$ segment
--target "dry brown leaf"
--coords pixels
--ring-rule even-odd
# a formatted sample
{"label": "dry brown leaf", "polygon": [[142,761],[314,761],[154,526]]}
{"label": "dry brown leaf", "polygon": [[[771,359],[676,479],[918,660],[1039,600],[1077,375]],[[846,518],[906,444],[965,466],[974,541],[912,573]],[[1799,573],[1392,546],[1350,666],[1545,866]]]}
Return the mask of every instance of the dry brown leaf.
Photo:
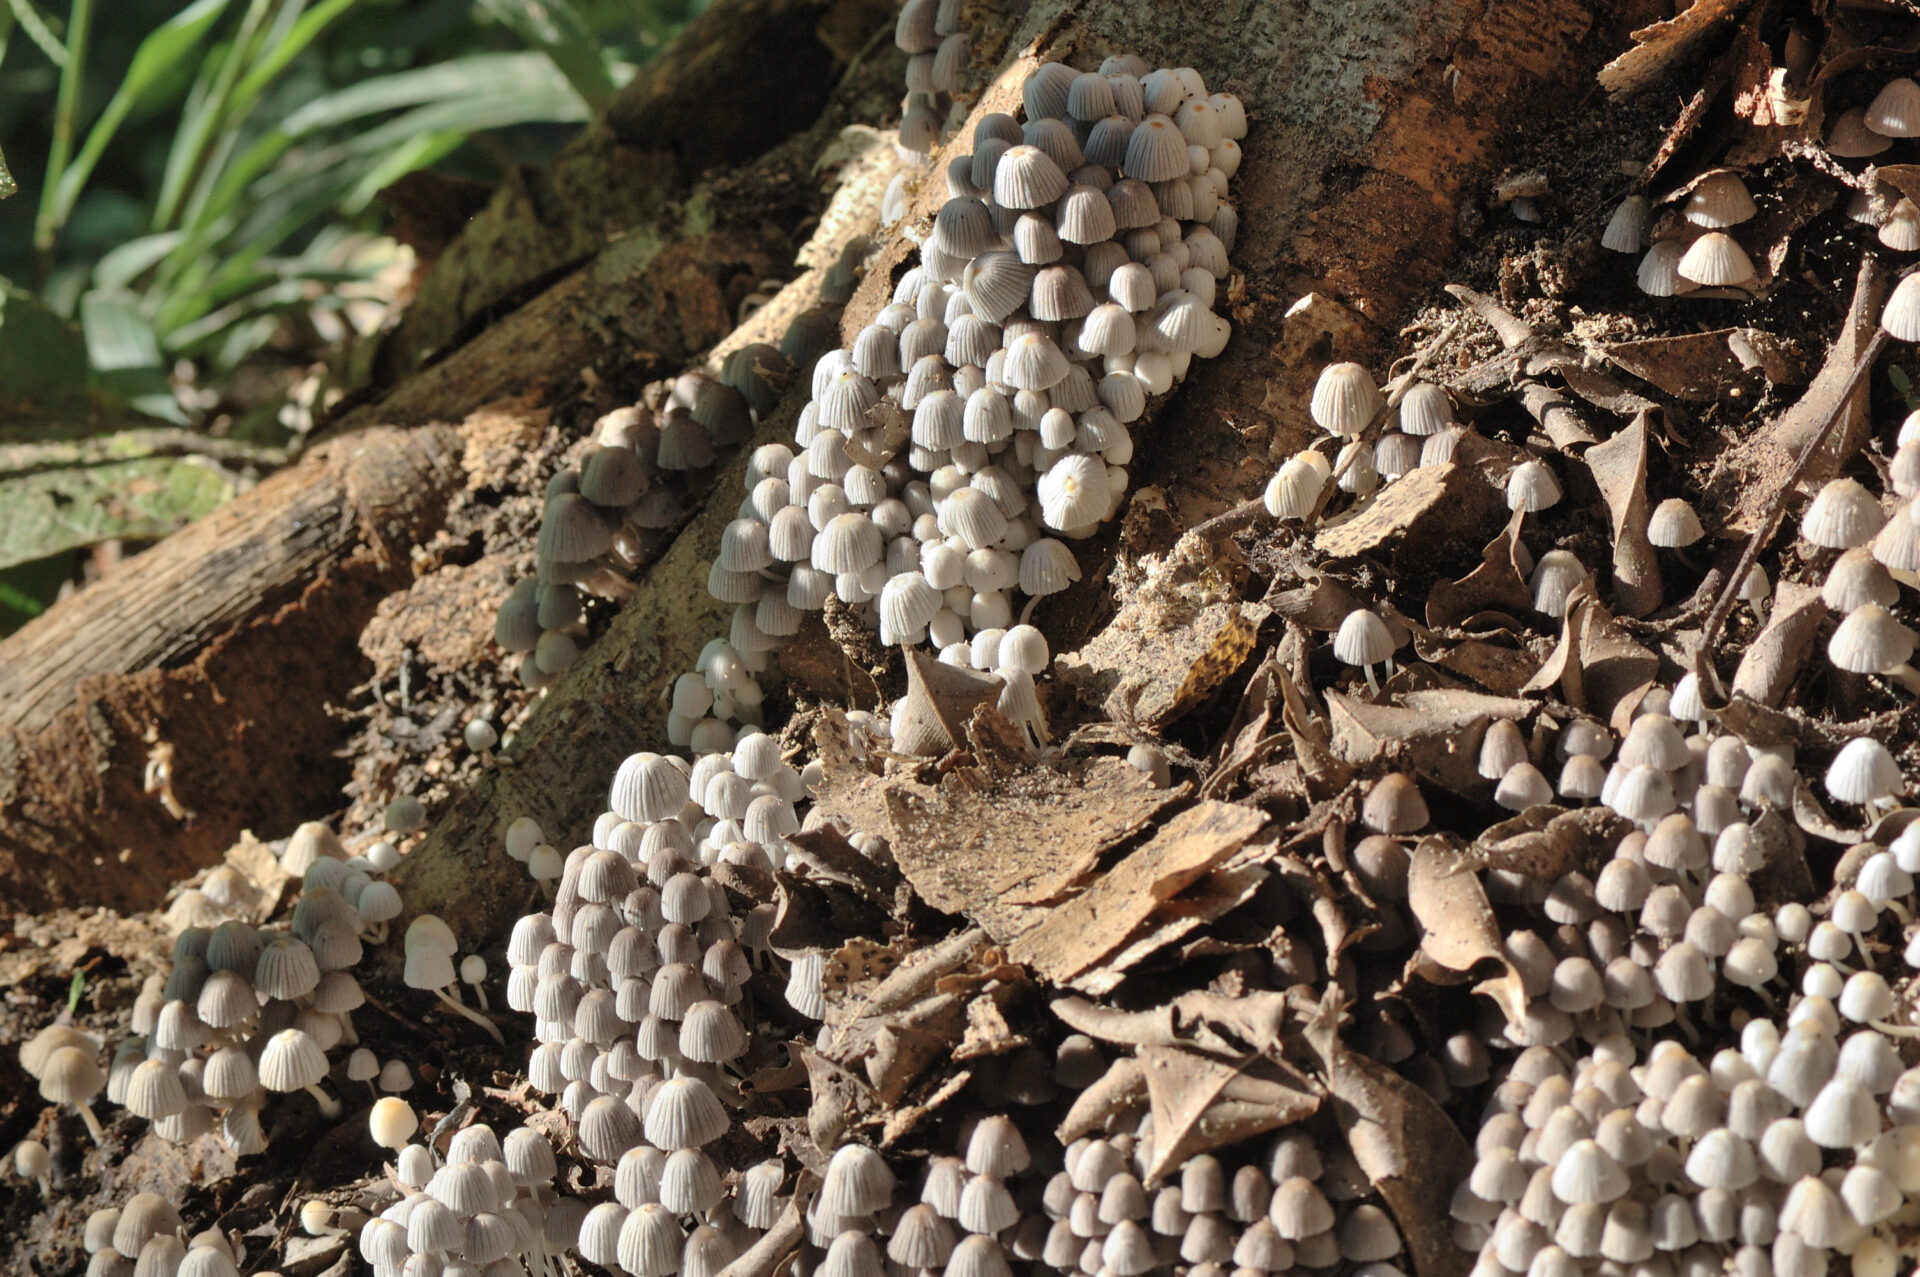
{"label": "dry brown leaf", "polygon": [[1591,806],[1563,812],[1551,807],[1536,807],[1484,830],[1475,844],[1475,853],[1486,868],[1521,873],[1533,881],[1551,883],[1567,873],[1577,871],[1594,878],[1612,856],[1620,840],[1633,830],[1633,825],[1604,806]]}
{"label": "dry brown leaf", "polygon": [[1686,60],[1696,55],[1747,7],[1748,0],[1697,0],[1674,18],[1632,32],[1635,46],[1600,68],[1597,79],[1612,94],[1630,95],[1654,86]]}
{"label": "dry brown leaf", "polygon": [[1600,344],[1594,348],[1623,370],[1677,397],[1695,401],[1709,401],[1736,387],[1744,389],[1750,380],[1747,364],[1735,354],[1730,342],[1736,334],[1755,330],[1727,328],[1695,333]]}
{"label": "dry brown leaf", "polygon": [[1842,329],[1831,345],[1824,363],[1803,395],[1752,438],[1735,447],[1708,485],[1709,500],[1719,507],[1722,527],[1748,537],[1756,530],[1756,521],[1773,508],[1774,498],[1791,479],[1802,451],[1809,447],[1837,408],[1845,414],[1821,455],[1812,459],[1802,478],[1803,486],[1816,490],[1853,456],[1864,440],[1867,429],[1868,386],[1863,382],[1848,403],[1842,404],[1863,346],[1874,336],[1886,283],[1874,254],[1865,254]]}
{"label": "dry brown leaf", "polygon": [[1378,764],[1417,774],[1461,796],[1484,798],[1487,784],[1477,773],[1478,741],[1492,718],[1522,719],[1535,708],[1527,701],[1481,694],[1459,689],[1410,692],[1396,698],[1395,704],[1374,704],[1330,690],[1326,695],[1332,729],[1331,749],[1337,757],[1360,768]]}
{"label": "dry brown leaf", "polygon": [[1266,824],[1266,814],[1248,807],[1207,800],[1181,812],[1086,890],[1057,908],[1010,944],[1009,958],[1034,968],[1055,983],[1067,983],[1118,949],[1159,905],[1226,860]]}
{"label": "dry brown leaf", "polygon": [[1383,1065],[1347,1048],[1340,1038],[1341,1002],[1338,986],[1331,986],[1320,1010],[1308,1023],[1304,1035],[1322,1060],[1322,1079],[1331,1097],[1331,1105],[1358,1163],[1395,1218],[1417,1277],[1464,1277],[1471,1264],[1471,1253],[1456,1246],[1449,1205],[1456,1187],[1473,1171],[1474,1151],[1457,1126],[1423,1090]]}
{"label": "dry brown leaf", "polygon": [[1759,906],[1769,909],[1790,902],[1806,902],[1818,899],[1820,894],[1805,856],[1805,838],[1783,813],[1769,807],[1749,822],[1750,835],[1761,849],[1762,868],[1748,877]]}
{"label": "dry brown leaf", "polygon": [[1110,1129],[1109,1122],[1120,1115],[1146,1109],[1151,1099],[1145,1070],[1140,1061],[1130,1054],[1115,1059],[1101,1078],[1078,1095],[1056,1132],[1063,1145],[1092,1132]]}
{"label": "dry brown leaf", "polygon": [[1575,589],[1558,646],[1523,692],[1545,691],[1558,683],[1564,703],[1606,720],[1622,699],[1646,686],[1658,673],[1659,657],[1631,639],[1594,595],[1591,578]]}
{"label": "dry brown leaf", "polygon": [[1816,636],[1828,617],[1819,589],[1783,578],[1778,584],[1766,623],[1749,644],[1733,676],[1730,692],[1768,707],[1777,707],[1796,679],[1807,657],[1817,652]]}
{"label": "dry brown leaf", "polygon": [[1525,649],[1470,639],[1447,645],[1431,654],[1421,653],[1429,667],[1457,674],[1499,696],[1512,697],[1519,693],[1540,669],[1540,657]]}
{"label": "dry brown leaf", "polygon": [[1149,956],[1179,941],[1249,901],[1267,876],[1265,869],[1255,866],[1237,868],[1229,866],[1211,872],[1177,896],[1161,904],[1150,915],[1133,940],[1095,969],[1071,980],[1072,987],[1096,995],[1105,995],[1117,987],[1128,971]]}
{"label": "dry brown leaf", "polygon": [[908,704],[928,707],[945,730],[948,748],[954,748],[964,739],[967,726],[979,708],[994,705],[1003,687],[1002,680],[995,676],[939,661],[917,647],[903,646],[908,685],[906,697]]}
{"label": "dry brown leaf", "polygon": [[1487,610],[1526,612],[1532,609],[1532,597],[1517,557],[1516,548],[1526,511],[1515,510],[1500,533],[1484,547],[1482,565],[1457,582],[1437,581],[1429,592],[1426,614],[1427,624],[1436,627],[1457,626],[1475,614]]}
{"label": "dry brown leaf", "polygon": [[1421,950],[1429,959],[1450,971],[1465,973],[1485,960],[1498,961],[1507,974],[1483,983],[1475,990],[1492,998],[1512,1023],[1523,1019],[1527,1001],[1520,975],[1505,955],[1501,930],[1478,874],[1485,862],[1477,852],[1443,835],[1428,835],[1416,845],[1411,855],[1408,883],[1408,904],[1422,931]]}
{"label": "dry brown leaf", "polygon": [[1145,1179],[1150,1183],[1161,1179],[1187,1159],[1302,1120],[1317,1111],[1320,1101],[1307,1080],[1289,1067],[1259,1055],[1230,1061],[1182,1048],[1143,1046],[1137,1052],[1145,1073],[1153,1111],[1153,1151]]}
{"label": "dry brown leaf", "polygon": [[897,865],[920,897],[939,910],[973,917],[996,941],[1007,943],[1048,916],[1049,910],[1033,902],[1048,899],[1093,869],[1102,853],[1145,827],[1157,812],[1186,793],[1185,787],[1157,790],[1144,775],[1115,756],[1066,760],[1058,766],[1037,764],[988,750],[986,737],[976,735],[973,762],[953,768],[937,788],[892,778],[885,784],[886,826]]}
{"label": "dry brown leaf", "polygon": [[1333,558],[1358,557],[1397,544],[1417,545],[1435,539],[1479,540],[1498,524],[1503,509],[1497,495],[1473,470],[1452,463],[1416,468],[1380,491],[1372,501],[1359,507],[1349,518],[1327,525],[1315,535],[1315,550]]}
{"label": "dry brown leaf", "polygon": [[1583,457],[1612,514],[1613,552],[1613,606],[1626,616],[1645,617],[1661,604],[1663,590],[1658,561],[1647,534],[1650,514],[1646,485],[1649,416],[1643,413],[1607,442],[1589,449]]}
{"label": "dry brown leaf", "polygon": [[1235,997],[1195,990],[1150,1010],[1125,1011],[1077,997],[1058,998],[1050,1005],[1055,1015],[1071,1028],[1096,1039],[1136,1048],[1144,1046],[1189,1046],[1219,1055],[1255,1053],[1277,1054],[1284,1037],[1289,1006],[1286,994],[1262,991]]}

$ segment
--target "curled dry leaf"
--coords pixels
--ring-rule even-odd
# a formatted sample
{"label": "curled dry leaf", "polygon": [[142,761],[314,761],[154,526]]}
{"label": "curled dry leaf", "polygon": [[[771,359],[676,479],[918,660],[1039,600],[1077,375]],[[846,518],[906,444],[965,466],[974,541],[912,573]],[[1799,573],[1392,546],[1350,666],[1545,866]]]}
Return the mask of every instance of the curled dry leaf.
{"label": "curled dry leaf", "polygon": [[792,1196],[773,1225],[746,1250],[720,1270],[718,1277],[771,1277],[800,1247],[807,1237],[806,1211],[821,1182],[820,1176],[811,1170],[802,1168],[796,1179]]}
{"label": "curled dry leaf", "polygon": [[1139,1059],[1131,1055],[1116,1057],[1102,1077],[1079,1094],[1056,1131],[1059,1140],[1065,1145],[1084,1135],[1110,1128],[1110,1120],[1122,1114],[1144,1110],[1151,1103],[1146,1069]]}
{"label": "curled dry leaf", "polygon": [[1320,1058],[1330,1104],[1355,1157],[1396,1220],[1417,1277],[1464,1277],[1471,1264],[1471,1253],[1455,1245],[1449,1207],[1454,1190],[1472,1171],[1475,1154],[1457,1126],[1426,1092],[1383,1065],[1347,1048],[1340,1038],[1341,991],[1331,984],[1318,1012],[1308,1021],[1304,1036]]}
{"label": "curled dry leaf", "polygon": [[1305,1119],[1317,1111],[1321,1101],[1309,1080],[1281,1061],[1257,1054],[1240,1058],[1222,1058],[1187,1048],[1144,1046],[1137,1050],[1148,1086],[1153,1116],[1153,1151],[1145,1178],[1149,1183],[1164,1177],[1187,1159]]}
{"label": "curled dry leaf", "polygon": [[1613,605],[1621,614],[1643,618],[1660,605],[1663,592],[1657,557],[1647,535],[1650,512],[1646,483],[1649,414],[1641,413],[1629,426],[1604,443],[1588,449],[1583,457],[1612,514],[1613,550]]}
{"label": "curled dry leaf", "polygon": [[1330,690],[1326,694],[1332,732],[1331,749],[1338,758],[1356,767],[1384,766],[1396,770],[1411,771],[1461,796],[1484,798],[1485,782],[1478,776],[1476,760],[1478,739],[1493,718],[1522,719],[1534,709],[1528,701],[1480,694],[1462,689],[1438,689],[1405,693],[1392,704],[1374,704]]}
{"label": "curled dry leaf", "polygon": [[1765,909],[1794,901],[1805,902],[1819,898],[1805,854],[1805,838],[1782,812],[1769,808],[1749,822],[1750,834],[1761,851],[1762,868],[1748,876],[1757,902]]}
{"label": "curled dry leaf", "polygon": [[1408,882],[1408,904],[1422,930],[1421,951],[1428,959],[1447,970],[1463,974],[1489,958],[1501,964],[1506,974],[1483,983],[1475,990],[1492,998],[1512,1023],[1523,1018],[1527,1001],[1520,974],[1506,957],[1501,930],[1478,874],[1486,862],[1477,851],[1444,834],[1424,837],[1412,851]]}
{"label": "curled dry leaf", "polygon": [[1479,612],[1492,611],[1523,613],[1532,609],[1532,597],[1516,554],[1520,530],[1526,514],[1525,509],[1513,511],[1501,532],[1484,547],[1482,564],[1457,582],[1437,581],[1429,592],[1426,614],[1427,624],[1434,627],[1458,626]]}
{"label": "curled dry leaf", "polygon": [[1040,922],[1011,942],[1009,958],[1032,967],[1054,983],[1070,983],[1122,946],[1157,907],[1224,862],[1266,824],[1267,815],[1253,808],[1207,800],[1177,814],[1141,846],[1096,879],[1088,889],[1047,913]]}
{"label": "curled dry leaf", "polygon": [[1100,1040],[1136,1048],[1144,1046],[1187,1046],[1221,1055],[1251,1052],[1277,1054],[1284,1039],[1289,1002],[1285,994],[1263,991],[1232,997],[1206,991],[1193,991],[1150,1010],[1125,1011],[1077,997],[1057,998],[1051,1005],[1054,1014],[1071,1028]]}
{"label": "curled dry leaf", "polygon": [[1815,640],[1828,615],[1818,588],[1784,579],[1778,583],[1767,622],[1742,655],[1730,687],[1731,694],[1770,707],[1777,707],[1799,674],[1807,657],[1819,651]]}
{"label": "curled dry leaf", "polygon": [[1659,659],[1655,654],[1634,641],[1597,599],[1591,578],[1577,586],[1570,599],[1560,641],[1549,658],[1522,692],[1543,692],[1558,684],[1564,703],[1604,719],[1612,717],[1616,704],[1645,688],[1658,675]]}
{"label": "curled dry leaf", "polygon": [[1712,401],[1731,388],[1744,388],[1751,380],[1747,360],[1737,356],[1731,342],[1735,334],[1758,330],[1727,329],[1601,344],[1594,348],[1621,369],[1679,398],[1694,401]]}

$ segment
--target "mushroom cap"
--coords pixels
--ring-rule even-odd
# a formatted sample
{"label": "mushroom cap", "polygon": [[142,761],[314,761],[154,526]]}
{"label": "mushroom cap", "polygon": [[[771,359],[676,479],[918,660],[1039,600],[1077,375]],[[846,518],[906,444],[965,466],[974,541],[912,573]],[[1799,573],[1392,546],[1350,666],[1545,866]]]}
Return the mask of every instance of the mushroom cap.
{"label": "mushroom cap", "polygon": [[1711,231],[1692,242],[1674,267],[1680,277],[1707,287],[1741,286],[1750,282],[1757,276],[1754,265],[1742,247],[1731,236],[1719,231]]}
{"label": "mushroom cap", "polygon": [[1857,481],[1847,478],[1837,478],[1825,484],[1809,506],[1802,519],[1801,534],[1809,543],[1826,548],[1844,550],[1867,544],[1887,521],[1878,500]]}
{"label": "mushroom cap", "polygon": [[1652,544],[1659,547],[1682,547],[1691,545],[1703,538],[1706,533],[1690,503],[1680,498],[1669,498],[1656,507],[1649,520],[1648,535]]}
{"label": "mushroom cap", "polygon": [[289,1028],[274,1034],[268,1041],[261,1054],[258,1070],[262,1086],[267,1090],[283,1092],[298,1090],[316,1084],[326,1076],[328,1067],[326,1057],[319,1045],[309,1034],[299,1029]]}
{"label": "mushroom cap", "polygon": [[1757,210],[1748,188],[1738,174],[1727,169],[1708,173],[1696,181],[1682,207],[1682,216],[1692,224],[1712,228],[1724,228],[1751,219]]}
{"label": "mushroom cap", "polygon": [[1867,603],[1852,610],[1836,629],[1828,644],[1829,658],[1836,667],[1856,673],[1884,673],[1907,663],[1915,649],[1915,634],[1878,603]]}
{"label": "mushroom cap", "polygon": [[1385,405],[1370,373],[1360,364],[1349,362],[1329,364],[1317,378],[1310,402],[1310,413],[1315,422],[1330,433],[1339,436],[1356,436]]}
{"label": "mushroom cap", "polygon": [[1360,608],[1348,613],[1336,634],[1333,646],[1336,657],[1348,665],[1368,666],[1388,660],[1398,647],[1385,620],[1371,610]]}
{"label": "mushroom cap", "polygon": [[1866,128],[1884,137],[1897,138],[1920,136],[1920,85],[1910,78],[1902,76],[1890,80],[1878,93],[1865,110],[1863,122]]}
{"label": "mushroom cap", "polygon": [[1425,826],[1430,818],[1429,810],[1416,782],[1407,773],[1393,772],[1376,781],[1369,789],[1362,811],[1362,820],[1366,827],[1380,834],[1395,835],[1414,832]]}
{"label": "mushroom cap", "polygon": [[97,1062],[91,1047],[63,1046],[52,1052],[43,1063],[39,1079],[41,1096],[53,1103],[83,1104],[99,1093],[106,1085],[106,1075]]}
{"label": "mushroom cap", "polygon": [[1857,804],[1867,804],[1900,792],[1903,787],[1903,776],[1897,763],[1884,744],[1870,737],[1861,737],[1847,743],[1837,754],[1827,770],[1825,782],[1829,794],[1837,800]]}

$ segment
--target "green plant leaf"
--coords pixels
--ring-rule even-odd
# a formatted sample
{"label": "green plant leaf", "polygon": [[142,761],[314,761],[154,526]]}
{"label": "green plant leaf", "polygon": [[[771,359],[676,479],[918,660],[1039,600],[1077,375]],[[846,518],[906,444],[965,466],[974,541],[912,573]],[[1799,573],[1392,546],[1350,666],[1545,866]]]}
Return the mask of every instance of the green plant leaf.
{"label": "green plant leaf", "polygon": [[478,0],[486,12],[550,59],[586,103],[598,113],[616,89],[597,38],[568,0]]}
{"label": "green plant leaf", "polygon": [[108,103],[94,123],[78,155],[60,179],[53,204],[59,222],[64,223],[100,157],[125,119],[154,89],[167,83],[172,66],[195,55],[204,37],[225,10],[229,0],[197,0],[147,36],[139,46],[126,73]]}
{"label": "green plant leaf", "polygon": [[[4,153],[0,151],[0,200],[10,197],[18,192],[17,182],[6,165]],[[4,49],[0,49],[0,56],[3,56]]]}
{"label": "green plant leaf", "polygon": [[152,456],[65,468],[10,470],[0,448],[0,569],[117,538],[157,539],[226,502],[238,489],[238,481],[214,462],[198,456]]}
{"label": "green plant leaf", "polygon": [[160,366],[160,351],[155,332],[138,311],[138,297],[130,292],[95,289],[82,296],[80,306],[82,329],[86,339],[90,365],[98,372],[114,372],[127,369],[156,368]]}
{"label": "green plant leaf", "polygon": [[59,36],[55,34],[46,18],[40,14],[30,0],[8,0],[9,15],[56,68],[64,68],[67,63],[67,54]]}
{"label": "green plant leaf", "polygon": [[71,978],[67,1000],[67,1009],[70,1014],[77,1012],[85,988],[86,982],[84,971],[76,970]]}
{"label": "green plant leaf", "polygon": [[[85,418],[91,415],[86,344],[80,329],[58,316],[35,296],[0,277],[0,421],[35,419]],[[17,432],[0,427],[0,438],[19,437]]]}

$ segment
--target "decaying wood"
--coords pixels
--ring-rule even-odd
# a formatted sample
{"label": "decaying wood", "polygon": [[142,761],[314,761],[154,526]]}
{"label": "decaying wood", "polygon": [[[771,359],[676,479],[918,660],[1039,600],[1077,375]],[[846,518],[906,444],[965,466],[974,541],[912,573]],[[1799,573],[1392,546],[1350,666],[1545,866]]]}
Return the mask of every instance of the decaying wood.
{"label": "decaying wood", "polygon": [[[154,905],[172,882],[216,858],[249,825],[284,834],[308,812],[334,808],[343,773],[327,765],[340,732],[327,707],[363,676],[356,641],[380,600],[411,578],[410,548],[433,531],[461,477],[459,433],[450,427],[408,431],[376,429],[322,447],[35,620],[0,646],[0,899],[23,912],[62,902],[137,909]],[[142,785],[149,751],[158,745],[171,749],[172,793],[190,815],[179,819]]]}
{"label": "decaying wood", "polygon": [[[1236,188],[1243,228],[1233,258],[1246,283],[1229,291],[1237,338],[1181,390],[1142,441],[1135,483],[1156,486],[1176,528],[1234,505],[1263,478],[1267,446],[1294,447],[1312,431],[1297,395],[1275,393],[1268,346],[1281,331],[1288,300],[1315,288],[1362,316],[1385,321],[1435,282],[1463,208],[1476,200],[1520,103],[1536,110],[1575,93],[1596,61],[1592,8],[1572,0],[1535,0],[1492,8],[1461,25],[1452,10],[1375,0],[1335,14],[1263,8],[1253,18],[1223,3],[1174,11],[1142,4],[985,6],[977,29],[1008,33],[1004,44],[977,42],[980,59],[1036,44],[1047,56],[1076,58],[1128,46],[1163,64],[1203,66],[1211,84],[1240,93],[1256,119]],[[562,846],[583,840],[605,793],[580,777],[607,777],[622,754],[663,744],[664,690],[709,637],[725,632],[726,610],[705,597],[704,568],[732,498],[695,519],[648,575],[612,628],[535,712],[506,762],[450,807],[401,876],[410,909],[441,912],[465,938],[498,937],[530,891],[520,870],[498,852],[506,822],[532,813]],[[726,223],[725,184],[714,178],[684,208],[716,217],[704,249],[694,249],[682,223],[655,231],[665,248],[629,231],[561,281],[345,422],[444,420],[501,393],[572,386],[582,367],[610,368],[637,354],[676,357],[713,338],[725,321],[726,283],[708,273],[681,293],[675,288],[717,254],[735,260],[744,276],[773,260],[768,241]],[[1098,582],[1078,604],[1067,597],[1040,612],[1051,633],[1099,623]],[[801,152],[828,140],[819,125],[762,162],[805,186]],[[898,249],[879,259],[847,322],[869,315],[898,263]],[[1016,101],[1020,68],[1011,67],[973,105],[978,112]],[[787,437],[802,389],[763,425],[761,440]],[[100,817],[67,811],[61,824],[82,829]],[[897,98],[897,75],[876,74],[871,82]],[[737,491],[738,467],[717,478],[718,492]],[[1310,341],[1292,352],[1298,362],[1321,356]],[[922,214],[937,196],[922,192]]]}

